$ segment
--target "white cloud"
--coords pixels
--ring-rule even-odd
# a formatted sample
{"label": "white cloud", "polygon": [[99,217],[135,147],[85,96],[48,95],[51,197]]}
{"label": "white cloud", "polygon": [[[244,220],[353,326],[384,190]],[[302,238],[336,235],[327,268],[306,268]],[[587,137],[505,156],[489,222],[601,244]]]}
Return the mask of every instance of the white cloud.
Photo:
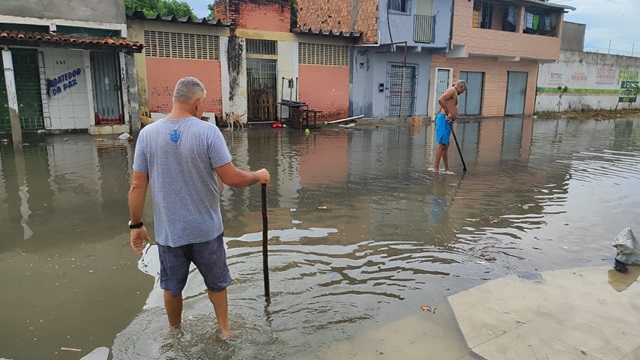
{"label": "white cloud", "polygon": [[577,11],[572,11],[565,15],[565,20],[580,23],[586,24],[585,46],[589,50],[598,49],[604,52],[608,51],[611,42],[612,53],[619,52],[629,54],[636,43],[636,49],[635,53],[640,54],[640,40],[637,36],[640,31],[640,1],[636,0],[551,0],[555,2],[575,7]]}

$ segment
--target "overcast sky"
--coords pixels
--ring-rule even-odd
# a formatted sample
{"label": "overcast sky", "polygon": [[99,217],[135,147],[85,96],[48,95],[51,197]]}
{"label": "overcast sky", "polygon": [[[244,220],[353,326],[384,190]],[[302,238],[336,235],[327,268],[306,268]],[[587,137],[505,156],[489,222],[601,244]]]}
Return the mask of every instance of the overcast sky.
{"label": "overcast sky", "polygon": [[[565,15],[565,20],[574,22],[587,24],[585,44],[586,50],[593,50],[608,51],[610,40],[612,53],[623,52],[629,55],[635,42],[635,53],[640,55],[640,17],[640,0],[551,0],[551,2],[572,6],[578,9]],[[208,16],[207,4],[213,3],[213,0],[187,0],[198,17]]]}

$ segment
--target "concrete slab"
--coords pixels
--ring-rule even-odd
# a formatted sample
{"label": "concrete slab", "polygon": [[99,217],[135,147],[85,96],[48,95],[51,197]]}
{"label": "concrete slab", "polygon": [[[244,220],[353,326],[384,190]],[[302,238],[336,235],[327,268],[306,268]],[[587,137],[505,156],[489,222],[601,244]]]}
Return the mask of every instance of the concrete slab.
{"label": "concrete slab", "polygon": [[640,275],[640,266],[631,266],[627,274],[621,274],[607,267],[570,269],[546,272],[536,276],[521,276],[513,275],[498,279],[449,297],[450,303],[469,347],[477,354],[489,359],[640,359],[640,338],[637,334],[640,323],[640,285],[638,279]]}

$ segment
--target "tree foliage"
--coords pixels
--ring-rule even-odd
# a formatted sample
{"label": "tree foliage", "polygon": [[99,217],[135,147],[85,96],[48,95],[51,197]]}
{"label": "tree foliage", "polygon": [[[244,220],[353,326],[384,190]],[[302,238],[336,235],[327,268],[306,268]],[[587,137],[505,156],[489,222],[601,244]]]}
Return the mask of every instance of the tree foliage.
{"label": "tree foliage", "polygon": [[210,20],[215,20],[215,16],[214,11],[213,4],[208,4],[207,7],[210,12],[207,16],[207,19]]}
{"label": "tree foliage", "polygon": [[162,16],[175,16],[179,18],[189,16],[196,17],[191,8],[186,2],[174,0],[124,0],[126,12],[130,14],[134,11],[143,11],[148,16],[159,14]]}

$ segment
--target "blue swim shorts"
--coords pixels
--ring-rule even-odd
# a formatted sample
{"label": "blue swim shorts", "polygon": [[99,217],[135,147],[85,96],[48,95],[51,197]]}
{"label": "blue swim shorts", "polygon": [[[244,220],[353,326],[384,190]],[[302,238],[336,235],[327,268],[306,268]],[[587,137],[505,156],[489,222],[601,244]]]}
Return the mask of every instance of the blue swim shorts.
{"label": "blue swim shorts", "polygon": [[226,261],[226,252],[224,248],[223,236],[222,234],[213,240],[201,243],[188,244],[178,247],[171,247],[158,244],[161,268],[160,285],[163,290],[170,290],[174,297],[180,295],[186,284],[189,273],[190,264],[194,263],[197,268],[204,279],[205,284],[209,290],[216,292],[224,290],[230,285],[232,281]]}
{"label": "blue swim shorts", "polygon": [[439,113],[436,117],[435,125],[436,127],[436,142],[447,145],[450,143],[451,127],[446,118],[446,114]]}

